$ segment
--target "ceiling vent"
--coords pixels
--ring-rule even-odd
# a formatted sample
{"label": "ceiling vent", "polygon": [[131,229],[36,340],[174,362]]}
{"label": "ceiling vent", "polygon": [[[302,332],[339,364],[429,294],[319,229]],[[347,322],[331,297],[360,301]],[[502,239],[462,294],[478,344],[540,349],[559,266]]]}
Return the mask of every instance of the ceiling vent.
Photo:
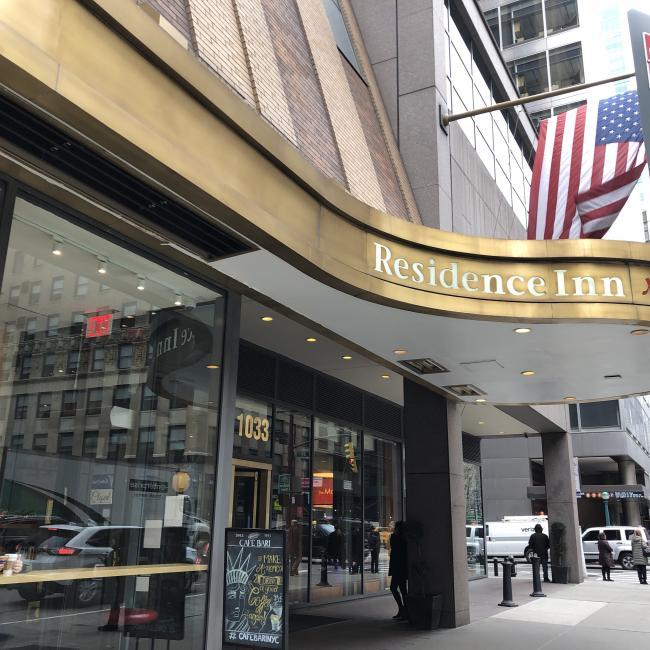
{"label": "ceiling vent", "polygon": [[615,380],[622,379],[622,376],[619,374],[612,374],[610,375],[606,375],[605,374],[604,379],[609,380]]}
{"label": "ceiling vent", "polygon": [[485,395],[486,393],[475,386],[470,384],[462,384],[460,385],[451,385],[443,386],[444,389],[458,397],[476,397],[481,395]]}
{"label": "ceiling vent", "polygon": [[421,375],[424,375],[449,372],[448,369],[429,358],[419,359],[401,360],[399,363],[409,369]]}

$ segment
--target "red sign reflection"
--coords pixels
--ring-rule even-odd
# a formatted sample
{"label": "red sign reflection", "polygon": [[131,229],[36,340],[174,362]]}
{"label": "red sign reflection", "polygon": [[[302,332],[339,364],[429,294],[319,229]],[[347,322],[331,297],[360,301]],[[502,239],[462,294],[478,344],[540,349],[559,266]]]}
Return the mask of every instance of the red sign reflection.
{"label": "red sign reflection", "polygon": [[89,317],[86,322],[86,338],[90,338],[107,336],[111,333],[112,319],[112,314],[104,314],[106,315],[101,315]]}

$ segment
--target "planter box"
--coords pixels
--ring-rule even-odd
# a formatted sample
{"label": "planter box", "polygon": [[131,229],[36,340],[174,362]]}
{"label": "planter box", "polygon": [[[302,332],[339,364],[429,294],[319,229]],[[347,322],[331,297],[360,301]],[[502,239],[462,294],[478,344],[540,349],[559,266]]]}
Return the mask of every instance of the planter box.
{"label": "planter box", "polygon": [[568,582],[568,573],[569,567],[563,566],[551,565],[552,579],[552,583],[567,584]]}
{"label": "planter box", "polygon": [[438,594],[427,594],[423,596],[407,596],[407,606],[408,610],[409,624],[419,630],[430,630],[439,628],[442,603],[442,596]]}

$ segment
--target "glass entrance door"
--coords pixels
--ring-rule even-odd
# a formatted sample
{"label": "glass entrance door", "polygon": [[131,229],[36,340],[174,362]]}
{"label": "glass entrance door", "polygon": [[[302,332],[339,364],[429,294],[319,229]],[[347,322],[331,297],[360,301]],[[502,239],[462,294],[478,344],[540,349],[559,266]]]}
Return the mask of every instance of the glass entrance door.
{"label": "glass entrance door", "polygon": [[232,525],[236,528],[256,528],[259,490],[260,470],[242,470],[236,469],[234,478],[233,501],[233,518]]}

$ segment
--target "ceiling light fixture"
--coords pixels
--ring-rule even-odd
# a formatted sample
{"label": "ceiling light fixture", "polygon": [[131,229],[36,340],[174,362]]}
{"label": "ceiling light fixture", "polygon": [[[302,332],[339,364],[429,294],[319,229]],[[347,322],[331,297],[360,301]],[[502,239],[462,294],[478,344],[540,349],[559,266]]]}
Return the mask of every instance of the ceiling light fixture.
{"label": "ceiling light fixture", "polygon": [[351,360],[352,358],[352,356],[350,355],[342,355],[341,359],[342,358],[344,360]]}
{"label": "ceiling light fixture", "polygon": [[53,255],[57,256],[61,256],[62,254],[62,240],[58,238],[54,238],[51,251]]}
{"label": "ceiling light fixture", "polygon": [[565,396],[563,399],[566,401],[575,401],[576,399],[576,397],[572,396]]}
{"label": "ceiling light fixture", "polygon": [[314,343],[317,342],[317,338],[313,337],[308,337],[307,339],[306,337],[306,342],[310,343]]}
{"label": "ceiling light fixture", "polygon": [[484,421],[480,420],[478,422],[479,425],[484,425],[485,423]]}
{"label": "ceiling light fixture", "polygon": [[503,434],[506,432],[502,431],[499,431],[499,434]]}
{"label": "ceiling light fixture", "polygon": [[635,329],[631,331],[630,330],[630,334],[637,336],[644,335],[648,334],[649,330],[647,329]]}
{"label": "ceiling light fixture", "polygon": [[535,375],[535,371],[531,370],[525,370],[520,373],[523,376],[531,376]]}
{"label": "ceiling light fixture", "polygon": [[263,322],[271,322],[273,321],[273,317],[271,316],[265,316],[261,317],[261,319]]}
{"label": "ceiling light fixture", "polygon": [[475,403],[479,404],[483,404],[487,402],[488,401],[484,398],[479,398],[475,400]]}
{"label": "ceiling light fixture", "polygon": [[520,328],[515,328],[513,331],[518,334],[526,334],[531,332],[532,331],[531,328],[525,327],[518,327]]}
{"label": "ceiling light fixture", "polygon": [[102,275],[107,273],[107,260],[104,258],[98,257],[98,263],[97,272]]}
{"label": "ceiling light fixture", "polygon": [[139,275],[138,278],[137,290],[142,291],[144,291],[145,287],[145,280],[144,276]]}
{"label": "ceiling light fixture", "polygon": [[403,349],[395,349],[394,351],[393,349],[393,354],[398,355],[403,355],[407,354],[407,350]]}
{"label": "ceiling light fixture", "polygon": [[390,379],[390,375],[388,374],[382,374],[381,377],[383,379]]}
{"label": "ceiling light fixture", "polygon": [[182,296],[181,295],[177,293],[176,295],[175,293],[175,298],[174,305],[177,306],[182,306],[183,304]]}
{"label": "ceiling light fixture", "polygon": [[219,367],[219,365],[215,363],[208,363],[206,366],[207,369],[218,369]]}

